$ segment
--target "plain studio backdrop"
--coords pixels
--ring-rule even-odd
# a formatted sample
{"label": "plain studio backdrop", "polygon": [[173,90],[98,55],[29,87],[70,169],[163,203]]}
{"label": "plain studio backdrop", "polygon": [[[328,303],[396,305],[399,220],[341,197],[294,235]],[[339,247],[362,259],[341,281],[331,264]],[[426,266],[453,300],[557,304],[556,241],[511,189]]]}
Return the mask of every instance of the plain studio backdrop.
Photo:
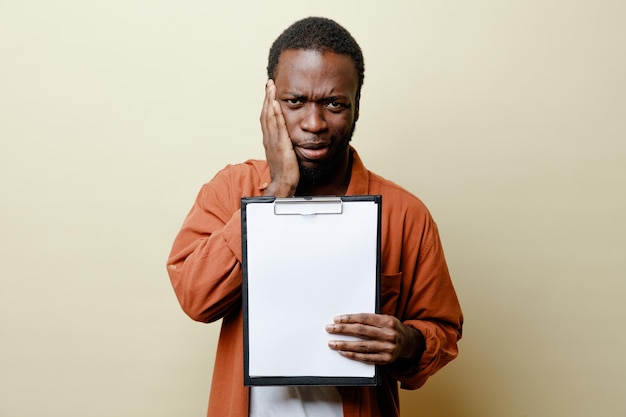
{"label": "plain studio backdrop", "polygon": [[333,18],[348,28],[362,46],[367,67],[359,120],[353,142],[369,168],[409,189],[427,204],[439,224],[449,264],[467,320],[458,358],[417,391],[402,393],[403,416],[438,417],[626,417],[626,334],[623,325],[626,314],[626,195],[626,4],[623,0],[437,1],[252,2],[180,1],[1,0],[0,9],[0,401],[1,417],[111,417],[204,416],[207,402],[219,325],[193,323],[179,308],[166,273],[165,262],[173,240],[200,187],[226,164],[264,156],[258,119],[264,94],[266,57],[271,42],[293,21],[313,14]]}

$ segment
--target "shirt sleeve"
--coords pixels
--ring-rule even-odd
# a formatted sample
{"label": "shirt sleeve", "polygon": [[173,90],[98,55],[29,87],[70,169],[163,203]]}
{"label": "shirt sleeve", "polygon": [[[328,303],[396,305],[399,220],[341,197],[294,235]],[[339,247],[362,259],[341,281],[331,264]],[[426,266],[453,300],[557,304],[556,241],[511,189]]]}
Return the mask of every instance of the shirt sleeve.
{"label": "shirt sleeve", "polygon": [[197,321],[208,322],[220,319],[232,309],[239,307],[241,298],[241,261],[242,255],[240,206],[235,203],[240,198],[231,198],[227,171],[222,171],[210,182],[202,187],[174,242],[167,264],[168,274],[181,307],[188,316]]}
{"label": "shirt sleeve", "polygon": [[404,325],[415,328],[421,332],[425,340],[425,350],[418,361],[411,363],[402,362],[402,366],[389,365],[388,372],[401,383],[403,389],[418,389],[434,374],[458,355],[458,342],[462,335],[463,316],[459,302],[449,274],[436,224],[429,217],[420,240],[417,261],[414,267],[407,266],[405,272],[412,272],[403,277],[403,290],[406,294],[403,313],[401,319]]}

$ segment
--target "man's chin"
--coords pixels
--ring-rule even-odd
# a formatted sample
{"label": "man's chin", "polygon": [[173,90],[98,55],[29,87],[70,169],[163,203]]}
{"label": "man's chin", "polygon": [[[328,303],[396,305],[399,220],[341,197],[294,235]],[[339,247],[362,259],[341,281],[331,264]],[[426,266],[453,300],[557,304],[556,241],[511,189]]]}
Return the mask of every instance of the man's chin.
{"label": "man's chin", "polygon": [[332,177],[332,164],[321,164],[314,166],[306,166],[300,165],[300,177],[303,182],[315,185],[322,185],[328,183]]}
{"label": "man's chin", "polygon": [[341,163],[340,159],[347,151],[350,140],[348,139],[344,144],[342,148],[335,149],[336,152],[329,153],[326,158],[314,161],[312,160],[300,160],[299,163],[301,181],[314,185],[324,185],[331,182],[342,164]]}

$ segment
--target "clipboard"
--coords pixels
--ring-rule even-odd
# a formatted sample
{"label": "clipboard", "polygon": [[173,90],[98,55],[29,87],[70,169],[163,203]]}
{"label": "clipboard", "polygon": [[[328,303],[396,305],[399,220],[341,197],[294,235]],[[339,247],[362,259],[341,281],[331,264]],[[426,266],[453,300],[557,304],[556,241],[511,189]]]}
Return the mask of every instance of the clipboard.
{"label": "clipboard", "polygon": [[336,315],[352,313],[378,313],[380,308],[380,234],[382,197],[378,195],[361,196],[276,198],[272,197],[241,198],[242,232],[242,293],[244,329],[244,382],[245,386],[264,385],[329,385],[340,386],[377,385],[380,379],[378,366],[366,364],[346,358],[328,347],[328,340],[358,340],[347,336],[332,335],[326,332],[325,325],[332,322]]}

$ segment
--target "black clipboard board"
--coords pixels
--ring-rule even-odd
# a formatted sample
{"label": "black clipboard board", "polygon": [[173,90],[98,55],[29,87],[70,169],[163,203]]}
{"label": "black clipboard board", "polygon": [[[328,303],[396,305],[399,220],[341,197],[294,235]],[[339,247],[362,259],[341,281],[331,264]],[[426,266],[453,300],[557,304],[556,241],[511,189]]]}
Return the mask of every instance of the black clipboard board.
{"label": "black clipboard board", "polygon": [[380,238],[382,196],[362,196],[273,198],[269,197],[241,198],[243,263],[242,302],[244,325],[244,382],[245,386],[264,385],[331,385],[338,386],[379,385],[379,366],[364,364],[341,356],[327,346],[328,340],[346,338],[328,334],[323,327],[339,314],[372,312],[380,313]]}

